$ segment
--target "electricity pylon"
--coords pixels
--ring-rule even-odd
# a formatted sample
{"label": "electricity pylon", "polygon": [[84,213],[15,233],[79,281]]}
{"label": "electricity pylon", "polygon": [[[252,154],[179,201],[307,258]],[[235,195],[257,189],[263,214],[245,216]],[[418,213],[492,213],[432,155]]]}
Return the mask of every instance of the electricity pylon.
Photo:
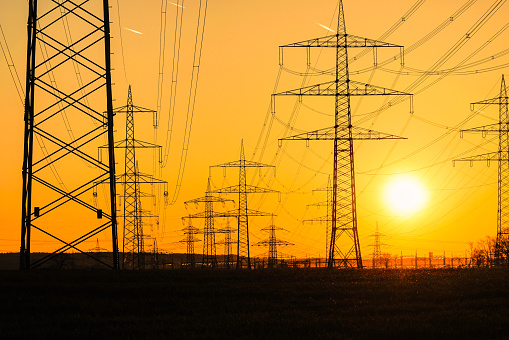
{"label": "electricity pylon", "polygon": [[376,230],[374,234],[368,236],[373,237],[374,237],[374,244],[369,245],[369,246],[373,246],[372,261],[372,266],[373,268],[377,267],[380,260],[382,256],[381,249],[381,245],[386,245],[381,243],[380,242],[380,237],[385,235],[379,232],[378,221],[376,224]]}
{"label": "electricity pylon", "polygon": [[246,175],[246,168],[255,168],[270,167],[274,168],[274,166],[245,160],[243,141],[242,140],[241,145],[240,160],[212,166],[210,167],[235,168],[239,168],[239,184],[214,190],[214,193],[238,193],[238,210],[225,213],[223,217],[236,216],[238,221],[237,238],[237,258],[236,269],[242,269],[245,263],[248,269],[251,269],[249,234],[249,216],[270,216],[270,214],[259,211],[248,209],[248,194],[259,193],[273,193],[278,192],[273,190],[254,186],[247,184]]}
{"label": "electricity pylon", "polygon": [[499,105],[499,122],[494,124],[463,130],[461,130],[461,137],[464,132],[482,133],[483,138],[489,135],[498,135],[499,144],[498,145],[498,151],[454,160],[453,163],[457,161],[469,161],[472,165],[474,161],[486,161],[489,167],[491,161],[498,161],[498,187],[497,232],[495,248],[495,263],[499,264],[503,261],[502,246],[503,241],[509,239],[509,129],[508,96],[504,76],[502,75],[500,90],[498,97],[493,98],[477,102],[471,103],[472,111],[476,105]]}
{"label": "electricity pylon", "polygon": [[[282,49],[291,47],[304,48],[321,48],[328,47],[336,49],[335,80],[298,89],[272,94],[272,109],[274,113],[275,101],[274,96],[333,96],[335,100],[334,125],[331,127],[279,139],[283,140],[332,140],[334,144],[332,207],[331,216],[332,225],[328,259],[328,267],[332,268],[337,264],[341,266],[362,268],[362,260],[358,234],[355,183],[353,140],[404,139],[399,137],[358,127],[352,126],[350,101],[352,96],[363,96],[410,95],[410,94],[350,80],[348,65],[348,48],[370,48],[395,47],[402,49],[402,46],[392,44],[375,40],[348,35],[346,31],[342,2],[339,0],[339,6],[337,32],[333,35],[280,46],[280,61],[282,65]],[[339,240],[343,236],[350,244],[344,250],[340,249]]]}
{"label": "electricity pylon", "polygon": [[[200,241],[195,235],[200,233],[199,229],[192,225],[192,218],[187,219],[188,223],[187,226],[181,230],[184,232],[185,238],[179,241],[181,243],[186,243],[186,261],[190,268],[194,268],[196,263],[195,256],[194,243]],[[182,217],[183,221],[186,219]]]}
{"label": "electricity pylon", "polygon": [[326,207],[326,215],[311,219],[307,219],[303,221],[303,223],[310,222],[310,223],[317,222],[321,224],[325,223],[326,227],[325,238],[325,244],[326,256],[328,258],[330,241],[329,234],[332,229],[332,221],[331,217],[332,205],[332,191],[333,193],[332,186],[330,177],[329,175],[327,186],[324,188],[317,189],[312,191],[325,191],[327,194],[327,200],[307,205],[308,207],[313,206],[321,207],[324,206]]}
{"label": "electricity pylon", "polygon": [[224,239],[216,243],[219,244],[224,244],[224,261],[227,269],[230,269],[233,265],[233,258],[232,245],[238,243],[232,239],[232,235],[236,230],[230,226],[229,221],[229,217],[226,217],[227,220],[225,228],[221,228],[215,231],[218,233],[224,234]]}
{"label": "electricity pylon", "polygon": [[[24,119],[24,143],[20,269],[27,269],[39,267],[54,257],[69,250],[78,251],[113,269],[118,269],[118,248],[116,214],[115,169],[113,130],[112,85],[111,80],[109,10],[108,0],[101,0],[102,6],[92,7],[70,1],[29,0],[26,87]],[[112,232],[112,262],[108,264],[77,247],[85,241],[108,229]],[[32,232],[62,244],[56,250],[36,261],[30,261]],[[108,208],[100,209],[88,203],[82,196],[92,191],[96,182],[103,183],[109,180],[109,189],[106,196],[109,201]],[[102,138],[107,139],[108,158],[106,163],[96,159],[93,155]],[[77,83],[70,80],[69,74],[76,75]],[[81,28],[71,31],[70,24]],[[39,250],[47,253],[47,248]]]}
{"label": "electricity pylon", "polygon": [[138,168],[138,164],[136,160],[136,149],[154,149],[159,150],[159,161],[161,161],[161,146],[135,139],[135,128],[134,113],[150,113],[155,115],[156,111],[134,105],[131,86],[129,85],[128,89],[127,104],[112,111],[116,114],[126,113],[126,126],[125,139],[119,141],[115,143],[114,148],[125,150],[125,156],[124,173],[117,177],[117,183],[122,184],[124,188],[123,201],[124,205],[123,220],[124,224],[123,233],[123,261],[122,265],[124,269],[139,269],[144,267],[143,258],[143,218],[157,217],[141,210],[141,198],[147,196],[141,192],[141,184],[161,184],[166,185],[166,182],[140,172]]}
{"label": "electricity pylon", "polygon": [[205,221],[204,237],[203,252],[203,261],[202,259],[203,266],[215,268],[217,267],[216,247],[215,237],[214,218],[223,216],[220,214],[214,213],[213,207],[214,203],[224,203],[228,201],[234,202],[231,200],[225,199],[211,195],[211,191],[210,178],[208,180],[206,192],[204,197],[202,197],[184,202],[186,204],[193,204],[204,203],[204,211],[196,214],[189,215],[187,218],[203,218]]}
{"label": "electricity pylon", "polygon": [[253,245],[257,246],[261,246],[268,247],[268,268],[275,268],[277,265],[277,254],[278,256],[277,247],[280,246],[285,246],[294,245],[292,243],[276,238],[276,229],[281,231],[286,230],[280,227],[276,227],[274,220],[274,215],[272,214],[270,226],[268,227],[260,229],[269,233],[269,239],[263,240],[258,242]]}

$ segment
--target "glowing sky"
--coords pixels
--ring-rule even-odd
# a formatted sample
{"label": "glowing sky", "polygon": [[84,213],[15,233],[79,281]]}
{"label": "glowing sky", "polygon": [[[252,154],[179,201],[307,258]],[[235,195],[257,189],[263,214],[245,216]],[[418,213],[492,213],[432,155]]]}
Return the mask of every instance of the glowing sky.
{"label": "glowing sky", "polygon": [[[400,52],[392,49],[378,49],[379,68],[374,68],[372,51],[349,50],[351,79],[415,94],[413,115],[408,100],[392,106],[378,115],[369,115],[393,98],[352,99],[353,123],[362,127],[407,137],[400,141],[365,141],[355,143],[355,159],[360,241],[363,255],[369,254],[376,222],[387,246],[382,251],[407,254],[434,252],[461,255],[469,248],[468,243],[496,233],[497,167],[478,163],[472,167],[467,163],[452,165],[452,159],[496,150],[497,143],[476,135],[459,136],[459,129],[491,124],[498,119],[497,107],[486,108],[480,115],[470,111],[469,103],[497,96],[502,73],[507,73],[507,65],[489,72],[480,71],[509,63],[509,57],[501,52],[507,48],[509,32],[504,30],[509,12],[509,5],[505,4],[477,31],[470,30],[495,1],[478,0],[459,15],[452,16],[466,1],[344,0],[347,33],[377,39],[385,35],[382,40],[407,47],[404,69],[398,61],[382,64]],[[325,214],[325,209],[305,206],[325,200],[325,193],[312,191],[325,185],[332,168],[331,142],[285,142],[280,149],[276,138],[333,125],[333,99],[306,98],[295,106],[295,98],[277,98],[276,116],[269,115],[271,93],[332,80],[330,75],[303,77],[297,73],[306,72],[306,54],[302,51],[285,50],[284,65],[280,70],[278,46],[330,34],[337,21],[337,1],[272,0],[242,1],[210,0],[208,6],[199,80],[186,170],[178,200],[165,211],[164,230],[158,230],[159,246],[163,251],[184,252],[181,217],[198,209],[194,207],[185,208],[183,202],[204,195],[210,166],[238,159],[242,138],[247,158],[277,166],[276,177],[271,173],[249,173],[248,178],[254,184],[281,191],[281,203],[276,195],[250,196],[252,208],[277,214],[276,224],[290,231],[281,237],[295,245],[281,250],[286,254],[314,256],[325,253],[325,226],[302,222]],[[111,0],[114,98],[116,107],[125,104],[128,83],[132,85],[135,105],[157,108],[157,95],[161,1],[120,0],[120,26],[117,2]],[[0,63],[0,103],[3,117],[0,127],[2,174],[0,181],[0,252],[17,251],[19,247],[21,208],[21,176],[23,141],[23,109],[4,59]],[[198,0],[184,3],[183,30],[174,133],[167,166],[162,177],[169,182],[170,197],[174,192],[182,145],[188,99],[198,7]],[[15,65],[23,83],[25,70],[27,5],[25,1],[0,0],[0,19]],[[386,202],[385,187],[401,175],[411,175],[426,191],[427,201],[416,214],[398,216]],[[176,6],[168,1],[165,79],[158,142],[164,145],[167,127]],[[326,70],[334,66],[333,51],[315,49],[311,54],[311,70]],[[136,137],[149,141],[153,140],[152,117],[138,117]],[[251,242],[267,238],[260,230],[271,222],[268,217],[250,220]],[[235,184],[235,172],[228,170],[225,179],[221,170],[211,171],[213,187]],[[410,17],[401,18],[414,4],[422,3]],[[150,172],[152,163],[147,156],[143,171]],[[436,73],[424,79],[421,72],[430,69]],[[472,63],[451,73],[441,71]],[[428,40],[424,38],[440,27],[441,31]],[[491,56],[497,56],[484,63],[474,63]],[[100,239],[102,248],[107,246],[107,238]],[[502,30],[491,43],[480,47]],[[121,127],[115,137],[123,138]],[[261,253],[263,249],[252,249],[253,254]],[[286,130],[289,121],[294,131]]]}

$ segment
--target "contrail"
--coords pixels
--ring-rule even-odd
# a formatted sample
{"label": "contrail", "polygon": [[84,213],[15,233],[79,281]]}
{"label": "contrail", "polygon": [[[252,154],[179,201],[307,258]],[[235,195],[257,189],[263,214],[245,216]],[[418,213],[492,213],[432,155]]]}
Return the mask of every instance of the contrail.
{"label": "contrail", "polygon": [[335,32],[335,31],[326,26],[323,25],[319,23],[315,23],[318,25],[327,30],[331,32]]}
{"label": "contrail", "polygon": [[184,8],[186,8],[181,5],[175,4],[177,3],[170,2],[170,4],[172,4],[178,7]]}
{"label": "contrail", "polygon": [[134,33],[139,34],[143,34],[143,33],[129,28],[123,27],[125,29]]}

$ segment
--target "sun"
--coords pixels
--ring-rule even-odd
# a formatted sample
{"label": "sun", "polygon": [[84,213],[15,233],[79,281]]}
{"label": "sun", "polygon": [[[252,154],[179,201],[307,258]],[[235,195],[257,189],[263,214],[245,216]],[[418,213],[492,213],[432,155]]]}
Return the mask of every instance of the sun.
{"label": "sun", "polygon": [[388,184],[385,197],[390,208],[396,213],[400,215],[407,215],[415,213],[422,209],[427,199],[426,191],[418,181],[412,178],[406,177],[400,177],[395,179]]}

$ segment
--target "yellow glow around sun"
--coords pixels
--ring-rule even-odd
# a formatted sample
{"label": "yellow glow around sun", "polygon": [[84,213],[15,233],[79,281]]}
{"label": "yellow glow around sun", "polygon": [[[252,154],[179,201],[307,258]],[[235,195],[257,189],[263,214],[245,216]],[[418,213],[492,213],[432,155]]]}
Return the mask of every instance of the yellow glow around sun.
{"label": "yellow glow around sun", "polygon": [[413,178],[405,177],[400,177],[395,179],[388,184],[385,197],[390,208],[396,213],[400,215],[406,215],[416,213],[423,207],[427,200],[426,192],[420,183]]}

